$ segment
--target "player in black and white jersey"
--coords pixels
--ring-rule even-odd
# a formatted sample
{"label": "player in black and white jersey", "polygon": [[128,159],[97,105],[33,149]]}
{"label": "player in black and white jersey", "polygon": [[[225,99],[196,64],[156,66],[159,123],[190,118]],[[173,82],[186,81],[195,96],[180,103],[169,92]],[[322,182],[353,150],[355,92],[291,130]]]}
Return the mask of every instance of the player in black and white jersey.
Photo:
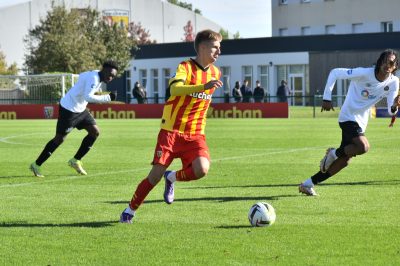
{"label": "player in black and white jersey", "polygon": [[87,174],[83,167],[81,160],[88,152],[96,140],[99,135],[99,129],[94,118],[86,108],[88,103],[102,103],[112,101],[116,99],[116,93],[113,92],[102,95],[102,91],[106,88],[106,84],[112,81],[117,76],[118,66],[114,61],[110,60],[103,63],[101,71],[96,70],[81,73],[76,84],[69,90],[61,100],[59,106],[59,114],[56,129],[56,136],[48,142],[39,156],[30,166],[30,169],[36,177],[44,177],[41,172],[40,167],[64,141],[66,137],[74,128],[80,129],[85,129],[88,133],[84,138],[77,152],[73,158],[68,161],[68,165],[75,169],[80,174],[85,175]]}
{"label": "player in black and white jersey", "polygon": [[347,166],[351,158],[365,153],[369,150],[370,146],[365,134],[364,136],[370,114],[370,110],[377,102],[386,97],[388,114],[393,115],[397,114],[400,103],[398,94],[399,90],[399,80],[394,74],[398,67],[398,53],[390,48],[382,52],[376,63],[375,67],[365,68],[356,68],[352,69],[338,68],[331,70],[325,87],[321,111],[329,111],[334,109],[331,100],[332,93],[336,80],[341,79],[349,79],[350,81],[348,92],[346,98],[339,115],[339,125],[342,131],[342,140],[339,148],[329,148],[320,163],[320,171],[299,185],[299,192],[311,196],[317,195],[314,189],[314,185],[319,184],[337,173]]}

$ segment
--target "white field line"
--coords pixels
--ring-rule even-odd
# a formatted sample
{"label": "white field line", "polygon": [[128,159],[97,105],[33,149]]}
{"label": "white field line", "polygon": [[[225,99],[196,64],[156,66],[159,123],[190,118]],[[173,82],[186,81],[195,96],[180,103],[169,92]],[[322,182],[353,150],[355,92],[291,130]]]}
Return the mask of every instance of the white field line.
{"label": "white field line", "polygon": [[10,139],[13,139],[21,137],[37,135],[41,135],[44,133],[42,132],[40,133],[32,133],[26,134],[16,135],[5,137],[0,137],[0,142],[7,143],[5,144],[18,145],[34,146],[38,146],[40,144],[24,143],[20,142],[10,141]]}
{"label": "white field line", "polygon": [[[150,168],[138,168],[134,169],[129,169],[117,171],[113,171],[105,172],[94,174],[90,174],[86,176],[80,175],[82,176],[62,176],[59,178],[55,179],[32,182],[12,184],[8,184],[0,185],[0,188],[18,187],[25,186],[47,183],[59,182],[61,181],[79,179],[96,177],[100,176],[113,175],[120,173],[132,173],[141,171],[150,170]],[[323,146],[306,147],[294,149],[286,149],[278,150],[267,152],[237,156],[225,157],[212,160],[212,162],[224,161],[229,160],[233,160],[271,155],[298,152],[310,150],[322,149],[329,146],[329,145],[322,147]],[[11,144],[15,144],[16,143],[11,143],[4,141],[9,139],[19,137],[17,135],[13,136],[0,138],[0,141]],[[400,138],[388,138],[384,139],[380,139],[372,142],[381,142],[394,140],[398,140]],[[40,133],[33,133],[29,134],[19,135],[20,136],[36,135]]]}

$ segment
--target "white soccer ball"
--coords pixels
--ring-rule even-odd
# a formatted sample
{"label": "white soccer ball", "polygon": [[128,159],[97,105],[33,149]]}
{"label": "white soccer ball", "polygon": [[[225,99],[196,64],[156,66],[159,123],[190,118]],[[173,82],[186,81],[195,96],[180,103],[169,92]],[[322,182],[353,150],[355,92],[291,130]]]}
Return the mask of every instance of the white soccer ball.
{"label": "white soccer ball", "polygon": [[248,214],[248,218],[250,223],[253,227],[261,227],[268,226],[272,225],[275,221],[276,217],[276,214],[274,209],[273,206],[267,203],[263,202],[258,202],[251,207]]}

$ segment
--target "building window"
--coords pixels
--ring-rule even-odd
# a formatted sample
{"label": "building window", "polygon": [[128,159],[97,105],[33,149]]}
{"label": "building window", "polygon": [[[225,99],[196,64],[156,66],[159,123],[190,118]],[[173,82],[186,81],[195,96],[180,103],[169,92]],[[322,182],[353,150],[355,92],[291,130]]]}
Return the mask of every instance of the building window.
{"label": "building window", "polygon": [[325,28],[325,34],[336,34],[336,26],[334,25],[326,25]]}
{"label": "building window", "polygon": [[159,92],[158,79],[159,81],[158,73],[158,69],[151,69],[151,76],[152,80],[151,84],[153,93],[154,101],[154,103],[158,103],[159,101]]}
{"label": "building window", "polygon": [[142,86],[145,87],[147,86],[147,70],[145,69],[140,69],[139,72],[139,84],[140,82]]}
{"label": "building window", "polygon": [[247,80],[248,81],[248,85],[249,87],[253,87],[253,77],[252,79],[253,71],[252,66],[244,66],[243,65],[242,70],[243,81]]}
{"label": "building window", "polygon": [[279,36],[288,36],[288,29],[286,28],[280,28],[279,31]]}
{"label": "building window", "polygon": [[131,80],[131,72],[132,71],[128,70],[126,72],[126,96],[127,102],[130,102],[130,98],[132,97],[131,92],[132,90],[131,83],[132,85]]}
{"label": "building window", "polygon": [[312,1],[310,0],[301,0],[302,3],[310,3]]}
{"label": "building window", "polygon": [[221,80],[223,83],[223,87],[221,88],[224,93],[224,95],[230,95],[230,67],[220,67],[221,73]]}
{"label": "building window", "polygon": [[262,66],[258,66],[258,71],[259,75],[258,80],[260,81],[261,85],[264,89],[266,94],[269,94],[269,87],[268,80],[269,82],[268,75],[268,66],[264,65],[260,65]]}
{"label": "building window", "polygon": [[301,27],[301,35],[310,35],[311,33],[311,28],[308,26],[303,26],[305,27]]}
{"label": "building window", "polygon": [[[164,69],[163,70],[163,89],[162,87],[164,94],[164,98],[165,98],[167,87],[168,89],[169,84],[169,80],[171,76],[171,74],[170,69],[166,68]],[[167,100],[166,98],[165,101]]]}
{"label": "building window", "polygon": [[288,0],[279,0],[279,4],[282,5],[287,5],[288,4]]}
{"label": "building window", "polygon": [[393,22],[389,21],[391,22],[382,22],[381,25],[381,31],[384,32],[393,32]]}
{"label": "building window", "polygon": [[352,24],[352,33],[361,33],[364,31],[362,30],[363,24],[361,23],[356,23]]}

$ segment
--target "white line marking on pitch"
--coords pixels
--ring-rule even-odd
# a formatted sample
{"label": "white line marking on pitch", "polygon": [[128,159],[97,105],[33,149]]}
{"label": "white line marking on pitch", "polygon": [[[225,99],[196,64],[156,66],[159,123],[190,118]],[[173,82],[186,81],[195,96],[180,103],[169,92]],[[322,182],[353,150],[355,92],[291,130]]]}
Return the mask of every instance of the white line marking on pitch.
{"label": "white line marking on pitch", "polygon": [[[91,174],[86,176],[65,176],[60,178],[48,180],[33,182],[24,183],[8,184],[0,185],[0,188],[18,187],[32,185],[47,183],[57,182],[69,180],[88,178],[101,176],[110,175],[121,173],[130,173],[147,170],[151,170],[148,168],[138,168],[140,169],[123,170],[119,171],[105,172],[95,174]],[[237,156],[226,157],[212,160],[212,162],[241,159],[255,157],[272,155],[276,154],[291,153],[301,151],[321,149],[330,145],[324,146],[306,147],[294,149],[285,150],[285,149],[261,153]],[[29,134],[18,135],[0,138],[0,142],[8,143],[7,140],[8,139],[24,136],[42,134],[44,133],[33,133]],[[386,141],[394,139],[399,139],[397,138],[392,138],[388,139],[379,139],[372,142],[379,142]],[[17,144],[12,142],[9,144]],[[32,145],[30,144],[24,144],[27,145]]]}
{"label": "white line marking on pitch", "polygon": [[[140,168],[138,169],[124,170],[118,171],[104,172],[95,174],[91,174],[86,176],[80,175],[82,176],[63,176],[59,178],[55,179],[39,181],[35,182],[22,183],[8,184],[0,185],[0,188],[18,187],[32,185],[47,183],[58,182],[67,180],[71,180],[87,178],[102,176],[119,174],[120,173],[130,173],[148,170],[151,168]],[[212,160],[212,162],[216,162],[220,161],[240,159],[253,157],[264,156],[275,154],[290,153],[300,151],[317,149],[321,149],[321,147],[305,147],[307,148],[302,148],[287,150],[275,151],[256,154],[252,154],[248,155],[221,158]]]}
{"label": "white line marking on pitch", "polygon": [[36,146],[38,146],[38,144],[24,143],[12,141],[9,141],[9,139],[14,139],[20,137],[31,136],[36,135],[40,135],[45,134],[42,132],[40,133],[32,133],[26,134],[16,135],[5,137],[0,137],[0,142],[7,143],[5,144],[19,145]]}

